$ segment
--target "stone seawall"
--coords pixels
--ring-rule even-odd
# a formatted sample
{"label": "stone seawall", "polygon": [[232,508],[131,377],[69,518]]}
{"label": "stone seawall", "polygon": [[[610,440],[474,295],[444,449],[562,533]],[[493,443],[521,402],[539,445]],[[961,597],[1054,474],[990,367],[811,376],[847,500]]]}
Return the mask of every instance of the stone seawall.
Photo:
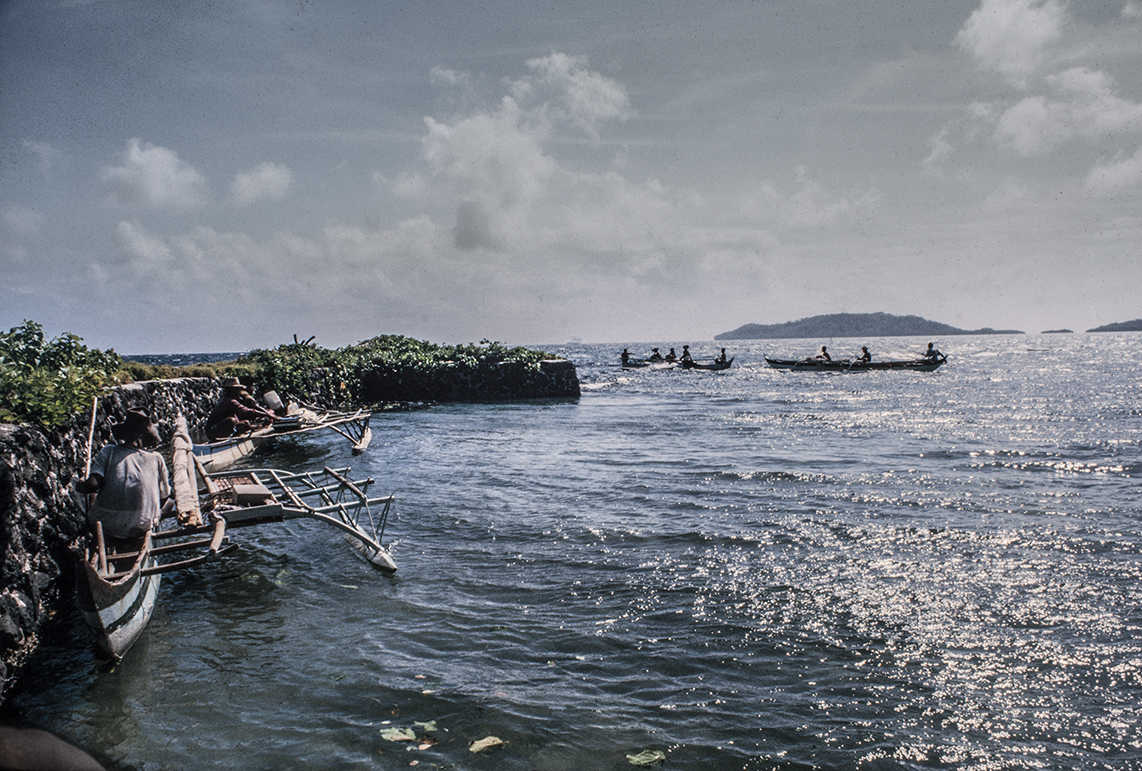
{"label": "stone seawall", "polygon": [[[0,702],[7,695],[28,655],[36,648],[43,623],[72,595],[75,555],[80,552],[87,536],[81,498],[74,490],[73,482],[83,475],[87,451],[87,438],[91,414],[78,414],[70,428],[47,434],[31,426],[0,424]],[[164,442],[169,444],[175,418],[181,411],[192,425],[201,425],[221,392],[217,382],[208,378],[140,382],[118,387],[99,399],[91,454],[111,440],[111,426],[123,419],[127,408],[146,409],[158,423]]]}
{"label": "stone seawall", "polygon": [[445,402],[501,401],[519,399],[576,398],[580,396],[580,386],[575,365],[570,360],[550,359],[532,365],[511,361],[484,367],[465,367],[454,364],[422,372],[398,365],[381,365],[361,373],[362,399],[367,402],[422,400]]}

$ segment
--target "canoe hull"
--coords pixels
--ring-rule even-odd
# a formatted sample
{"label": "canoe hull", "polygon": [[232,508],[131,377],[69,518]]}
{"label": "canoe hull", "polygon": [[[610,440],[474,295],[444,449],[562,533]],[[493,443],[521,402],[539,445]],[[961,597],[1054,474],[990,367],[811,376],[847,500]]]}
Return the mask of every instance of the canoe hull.
{"label": "canoe hull", "polygon": [[153,614],[162,575],[145,573],[145,568],[154,567],[155,561],[150,552],[149,534],[135,561],[125,571],[113,553],[107,555],[109,564],[119,566],[121,571],[108,578],[98,570],[99,558],[91,549],[83,562],[80,581],[79,606],[85,620],[94,633],[96,646],[101,654],[116,661],[121,659],[142,634]]}
{"label": "canoe hull", "polygon": [[773,359],[766,357],[765,362],[772,368],[785,370],[827,372],[861,372],[879,370],[898,370],[927,372],[935,370],[944,364],[947,359],[931,360],[924,359],[908,360],[891,360],[867,362],[837,361],[797,360]]}

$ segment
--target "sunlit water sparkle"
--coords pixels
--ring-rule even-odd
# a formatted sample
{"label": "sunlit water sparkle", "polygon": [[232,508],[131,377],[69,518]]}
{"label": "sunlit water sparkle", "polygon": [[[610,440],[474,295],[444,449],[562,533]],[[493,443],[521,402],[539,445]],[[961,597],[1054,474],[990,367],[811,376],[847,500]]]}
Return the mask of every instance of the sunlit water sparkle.
{"label": "sunlit water sparkle", "polygon": [[[60,625],[12,703],[24,716],[127,768],[433,767],[551,769],[630,767],[625,755],[660,748],[673,768],[1114,768],[1142,766],[1142,570],[1138,484],[1142,471],[1142,377],[1136,364],[1137,334],[957,338],[940,341],[952,360],[936,373],[787,374],[765,368],[761,354],[807,355],[819,341],[735,342],[735,368],[725,372],[622,370],[615,366],[621,345],[548,347],[575,360],[585,388],[579,402],[442,406],[424,412],[376,415],[374,448],[358,459],[332,438],[307,440],[272,457],[277,465],[353,464],[399,498],[389,532],[401,571],[389,579],[356,560],[333,533],[302,523],[239,536],[242,548],[221,563],[167,576],[151,626],[123,664],[111,672],[98,667],[81,624]],[[436,721],[432,744],[389,742],[380,729]],[[880,355],[919,350],[925,341],[895,338],[867,342]],[[477,756],[467,746],[490,734],[507,744]],[[715,354],[711,343],[690,343],[699,357]]]}

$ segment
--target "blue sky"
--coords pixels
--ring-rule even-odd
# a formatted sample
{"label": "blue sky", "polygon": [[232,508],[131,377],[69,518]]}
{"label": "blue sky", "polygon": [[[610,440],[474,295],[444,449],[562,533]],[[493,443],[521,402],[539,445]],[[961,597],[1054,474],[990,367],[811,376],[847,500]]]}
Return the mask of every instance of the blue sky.
{"label": "blue sky", "polygon": [[335,346],[389,331],[442,341],[543,342],[705,338],[748,322],[773,323],[829,311],[914,313],[962,327],[1080,328],[1142,316],[1135,289],[1142,281],[1142,1],[1009,0],[610,2],[262,2],[189,4],[15,0],[0,7],[0,328],[31,318],[121,351],[230,350],[273,345],[299,334]]}

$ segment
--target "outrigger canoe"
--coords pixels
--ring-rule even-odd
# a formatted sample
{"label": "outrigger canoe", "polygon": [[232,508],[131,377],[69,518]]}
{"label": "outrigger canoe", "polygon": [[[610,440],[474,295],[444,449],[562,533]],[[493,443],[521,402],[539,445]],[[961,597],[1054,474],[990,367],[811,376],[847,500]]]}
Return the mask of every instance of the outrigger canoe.
{"label": "outrigger canoe", "polygon": [[104,542],[101,528],[97,528],[95,545],[85,554],[80,602],[84,617],[95,633],[98,650],[114,660],[119,660],[142,633],[153,613],[162,573],[183,569],[212,560],[237,547],[229,539],[230,530],[308,518],[340,530],[361,557],[384,573],[396,572],[397,566],[382,538],[394,497],[370,495],[373,478],[351,480],[348,467],[296,473],[272,468],[209,472],[194,453],[184,416],[176,420],[172,470],[177,526],[152,529],[138,545],[112,547]]}
{"label": "outrigger canoe", "polygon": [[371,443],[372,433],[369,424],[371,414],[366,410],[361,409],[351,412],[339,412],[301,408],[292,405],[289,416],[275,420],[273,424],[244,434],[216,441],[193,445],[193,451],[207,472],[220,471],[251,454],[260,446],[278,438],[295,436],[304,433],[328,429],[342,435],[352,443],[353,454],[362,453]]}
{"label": "outrigger canoe", "polygon": [[735,359],[732,357],[726,361],[721,361],[715,360],[709,363],[692,361],[683,361],[679,362],[679,366],[684,369],[714,370],[715,371],[729,369]]}
{"label": "outrigger canoe", "polygon": [[839,360],[827,361],[815,359],[794,360],[765,358],[766,363],[771,367],[777,369],[803,371],[820,371],[859,372],[877,370],[933,371],[945,363],[948,357],[944,356],[938,359],[888,360],[865,362],[854,360]]}

